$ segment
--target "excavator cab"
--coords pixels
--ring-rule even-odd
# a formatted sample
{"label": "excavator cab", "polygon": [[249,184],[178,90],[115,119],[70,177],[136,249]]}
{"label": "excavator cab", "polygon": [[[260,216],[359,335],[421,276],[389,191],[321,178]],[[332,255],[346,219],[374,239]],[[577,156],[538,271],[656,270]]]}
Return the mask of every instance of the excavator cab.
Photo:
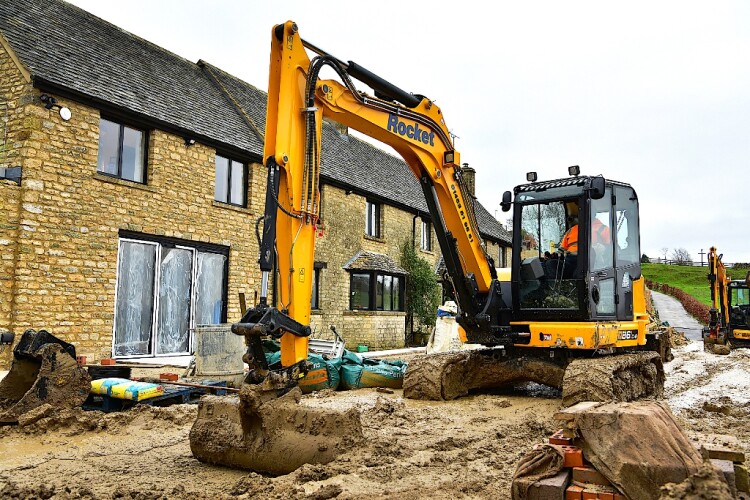
{"label": "excavator cab", "polygon": [[513,247],[514,253],[511,275],[514,319],[521,321],[632,321],[634,313],[632,281],[641,277],[640,262],[638,200],[632,186],[598,177],[576,176],[568,178],[524,184],[515,188]]}

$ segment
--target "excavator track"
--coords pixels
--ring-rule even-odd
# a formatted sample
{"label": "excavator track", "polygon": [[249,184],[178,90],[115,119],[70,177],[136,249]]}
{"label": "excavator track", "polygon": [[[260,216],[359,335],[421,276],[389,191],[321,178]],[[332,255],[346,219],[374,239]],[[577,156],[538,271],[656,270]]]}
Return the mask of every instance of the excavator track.
{"label": "excavator track", "polygon": [[570,406],[581,401],[629,401],[647,398],[658,398],[663,395],[664,373],[661,356],[656,352],[643,352],[628,354],[618,354],[604,357],[572,359],[568,364],[545,360],[540,357],[503,355],[503,350],[482,350],[442,353],[419,356],[411,360],[404,379],[404,396],[411,399],[434,400],[450,400],[467,395],[471,390],[506,386],[518,382],[531,381],[557,388],[562,389],[563,405]]}
{"label": "excavator track", "polygon": [[640,352],[631,354],[620,354],[597,358],[575,359],[566,368],[563,383],[563,406],[571,406],[582,401],[632,401],[641,399],[662,397],[665,377],[662,360],[658,352]]}

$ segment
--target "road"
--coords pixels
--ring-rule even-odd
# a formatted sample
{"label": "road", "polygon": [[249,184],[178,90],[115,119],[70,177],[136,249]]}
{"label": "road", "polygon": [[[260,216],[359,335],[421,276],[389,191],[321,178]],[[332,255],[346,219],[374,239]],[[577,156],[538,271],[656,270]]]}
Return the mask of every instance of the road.
{"label": "road", "polygon": [[679,301],[671,296],[651,290],[652,299],[657,310],[661,321],[670,323],[669,325],[685,333],[686,337],[690,340],[702,340],[702,331],[703,325],[687,313]]}

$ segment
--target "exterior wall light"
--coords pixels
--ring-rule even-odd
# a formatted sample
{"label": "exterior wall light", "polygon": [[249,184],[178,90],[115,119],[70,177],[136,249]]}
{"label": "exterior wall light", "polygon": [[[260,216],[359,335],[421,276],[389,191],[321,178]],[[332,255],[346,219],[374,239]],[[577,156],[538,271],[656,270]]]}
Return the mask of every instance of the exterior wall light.
{"label": "exterior wall light", "polygon": [[193,138],[187,137],[185,139],[185,145],[188,147],[194,145],[196,142],[197,141]]}
{"label": "exterior wall light", "polygon": [[58,108],[61,118],[65,121],[69,121],[72,116],[70,109],[57,104],[57,99],[54,97],[43,93],[40,97],[41,102],[44,103],[46,109]]}

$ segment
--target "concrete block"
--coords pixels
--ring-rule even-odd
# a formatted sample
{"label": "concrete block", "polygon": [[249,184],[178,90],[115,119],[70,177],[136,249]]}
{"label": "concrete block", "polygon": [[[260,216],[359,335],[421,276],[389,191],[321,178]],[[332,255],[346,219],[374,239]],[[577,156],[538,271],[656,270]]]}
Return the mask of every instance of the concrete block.
{"label": "concrete block", "polygon": [[555,476],[534,482],[529,486],[530,480],[523,478],[515,479],[513,483],[523,490],[528,486],[526,500],[565,500],[565,491],[570,479],[570,470],[565,469]]}
{"label": "concrete block", "polygon": [[750,493],[750,479],[748,473],[746,465],[734,464],[735,478],[735,483],[737,490],[743,492]]}
{"label": "concrete block", "polygon": [[735,482],[735,471],[733,462],[729,460],[711,459],[710,460],[713,465],[718,471],[722,473],[727,482],[734,498],[737,496],[737,490]]}

